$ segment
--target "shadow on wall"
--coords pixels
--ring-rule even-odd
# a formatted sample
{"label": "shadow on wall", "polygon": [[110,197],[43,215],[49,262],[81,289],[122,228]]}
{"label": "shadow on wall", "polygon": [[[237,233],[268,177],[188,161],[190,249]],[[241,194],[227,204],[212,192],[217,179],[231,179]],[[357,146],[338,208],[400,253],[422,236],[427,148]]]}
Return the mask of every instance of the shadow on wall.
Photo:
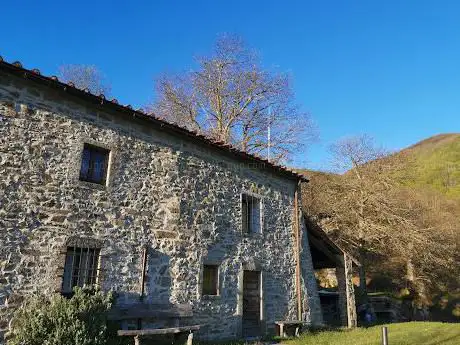
{"label": "shadow on wall", "polygon": [[171,297],[172,281],[170,269],[170,257],[167,255],[155,249],[149,248],[148,253],[148,257],[146,269],[145,292],[145,302],[164,304],[168,305]]}
{"label": "shadow on wall", "polygon": [[[147,251],[145,269],[141,259],[141,268],[139,271],[139,287],[137,291],[128,292],[124,291],[119,291],[114,308],[111,312],[111,318],[119,323],[119,328],[124,329],[160,328],[177,326],[179,318],[190,316],[191,310],[182,308],[170,302],[172,284],[172,280],[170,272],[170,257],[153,248],[149,247]],[[144,292],[142,296],[142,282],[144,282]]]}
{"label": "shadow on wall", "polygon": [[[172,285],[172,280],[170,272],[170,257],[167,255],[151,247],[147,248],[145,271],[143,265],[142,250],[140,253],[139,261],[135,263],[136,271],[132,277],[132,281],[137,281],[129,291],[120,290],[116,292],[116,306],[125,306],[142,302],[146,304],[163,304],[168,305],[169,303]],[[143,288],[143,297],[142,294],[142,281],[144,285]]]}

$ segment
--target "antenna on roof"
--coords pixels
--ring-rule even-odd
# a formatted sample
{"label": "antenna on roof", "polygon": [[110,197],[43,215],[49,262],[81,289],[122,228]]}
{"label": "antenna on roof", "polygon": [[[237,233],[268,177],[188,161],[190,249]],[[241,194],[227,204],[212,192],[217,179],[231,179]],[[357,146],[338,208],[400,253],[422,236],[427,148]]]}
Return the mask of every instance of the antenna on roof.
{"label": "antenna on roof", "polygon": [[267,134],[267,160],[270,161],[270,154],[271,136],[271,119],[272,115],[271,110],[271,105],[268,110],[269,114],[269,122]]}

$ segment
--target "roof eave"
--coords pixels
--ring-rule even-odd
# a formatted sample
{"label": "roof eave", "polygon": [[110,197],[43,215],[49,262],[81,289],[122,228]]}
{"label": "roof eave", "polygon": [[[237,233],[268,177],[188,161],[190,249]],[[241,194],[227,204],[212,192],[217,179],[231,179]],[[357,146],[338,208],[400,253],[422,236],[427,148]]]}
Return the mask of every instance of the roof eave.
{"label": "roof eave", "polygon": [[228,144],[216,142],[209,138],[169,122],[162,119],[156,118],[144,112],[140,109],[136,110],[129,105],[120,105],[116,99],[107,100],[104,95],[95,95],[87,90],[82,90],[70,84],[63,83],[56,77],[49,77],[41,75],[40,71],[36,69],[30,70],[23,67],[21,63],[17,62],[13,63],[7,63],[0,55],[0,67],[11,73],[46,85],[50,87],[62,90],[70,94],[83,99],[89,101],[95,105],[102,106],[113,109],[115,111],[127,113],[134,117],[142,118],[179,135],[186,135],[190,140],[202,143],[227,152],[241,159],[265,164],[267,168],[276,172],[288,178],[304,182],[309,182],[308,178],[289,169],[272,163],[267,160],[242,151]]}

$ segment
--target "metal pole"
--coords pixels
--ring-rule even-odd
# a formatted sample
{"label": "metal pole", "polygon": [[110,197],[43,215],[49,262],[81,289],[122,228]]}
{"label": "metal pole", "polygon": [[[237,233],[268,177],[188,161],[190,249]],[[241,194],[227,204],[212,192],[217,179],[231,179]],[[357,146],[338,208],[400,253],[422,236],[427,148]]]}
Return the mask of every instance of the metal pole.
{"label": "metal pole", "polygon": [[[145,292],[145,283],[146,273],[148,254],[148,247],[146,244],[143,249],[142,265],[141,282],[140,302],[144,302]],[[142,318],[138,318],[137,321],[139,330],[142,329]],[[136,340],[140,343],[140,339]]]}
{"label": "metal pole", "polygon": [[385,325],[383,328],[382,326],[382,345],[388,345],[388,329]]}
{"label": "metal pole", "polygon": [[145,287],[146,271],[148,255],[148,248],[146,244],[143,249],[142,265],[141,282],[141,286],[140,299],[142,302],[145,296]]}
{"label": "metal pole", "polygon": [[270,161],[270,154],[271,136],[271,129],[270,129],[272,118],[271,107],[269,107],[268,111],[269,113],[270,121],[269,123],[267,137],[268,135],[267,146],[267,160]]}
{"label": "metal pole", "polygon": [[301,248],[300,239],[299,213],[298,200],[298,191],[301,187],[299,180],[294,195],[294,220],[295,244],[296,248],[295,252],[296,258],[295,281],[296,281],[297,305],[297,317],[299,321],[302,321],[302,293],[300,283],[301,285],[301,273],[300,252]]}

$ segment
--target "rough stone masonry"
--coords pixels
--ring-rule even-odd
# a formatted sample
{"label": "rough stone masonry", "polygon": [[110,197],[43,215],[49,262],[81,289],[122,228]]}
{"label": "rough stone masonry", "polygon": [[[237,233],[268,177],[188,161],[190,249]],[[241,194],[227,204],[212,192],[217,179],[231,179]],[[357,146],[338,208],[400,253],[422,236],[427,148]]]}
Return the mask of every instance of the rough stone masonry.
{"label": "rough stone masonry", "polygon": [[[98,282],[102,289],[117,291],[117,305],[138,302],[141,289],[143,247],[149,248],[145,279],[145,301],[153,303],[185,303],[193,305],[193,319],[186,322],[206,325],[197,336],[206,339],[238,338],[242,335],[242,309],[241,282],[243,270],[258,270],[262,273],[261,322],[265,332],[273,332],[275,320],[296,319],[295,238],[293,230],[295,179],[241,160],[222,150],[167,131],[144,120],[121,113],[109,107],[98,106],[73,95],[0,69],[0,328],[6,332],[13,311],[28,294],[60,292],[62,286],[66,247],[83,245],[101,247]],[[90,144],[111,151],[106,186],[79,181],[83,144]],[[321,323],[321,313],[308,244],[303,236],[301,283],[303,300],[303,318],[313,323]],[[249,235],[242,233],[241,193],[257,196],[262,204],[262,232]],[[219,265],[219,294],[215,296],[202,296],[202,266],[207,263]]]}

